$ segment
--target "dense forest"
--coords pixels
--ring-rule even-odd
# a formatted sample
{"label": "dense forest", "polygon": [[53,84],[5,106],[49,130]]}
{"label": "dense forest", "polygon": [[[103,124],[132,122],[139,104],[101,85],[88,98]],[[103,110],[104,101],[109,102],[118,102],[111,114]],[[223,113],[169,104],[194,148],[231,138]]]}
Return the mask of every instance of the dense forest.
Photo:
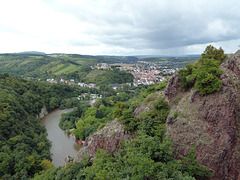
{"label": "dense forest", "polygon": [[96,83],[97,86],[104,85],[116,84],[120,84],[129,82],[132,83],[134,78],[133,75],[129,73],[124,71],[120,71],[120,70],[116,68],[104,70],[93,70],[89,67],[91,66],[84,65],[86,66],[81,66],[81,68],[77,71],[75,71],[66,75],[66,77],[70,79],[71,78],[76,80],[76,81],[88,83]]}
{"label": "dense forest", "polygon": [[77,96],[83,92],[87,92],[86,88],[73,87],[66,85],[51,84],[42,82],[28,81],[10,76],[7,74],[1,74],[0,77],[0,132],[0,177],[3,179],[16,179],[32,177],[35,173],[52,166],[51,161],[51,156],[49,150],[51,146],[50,142],[46,138],[46,129],[40,125],[40,120],[37,116],[45,106],[48,111],[52,111],[60,106],[62,99]]}

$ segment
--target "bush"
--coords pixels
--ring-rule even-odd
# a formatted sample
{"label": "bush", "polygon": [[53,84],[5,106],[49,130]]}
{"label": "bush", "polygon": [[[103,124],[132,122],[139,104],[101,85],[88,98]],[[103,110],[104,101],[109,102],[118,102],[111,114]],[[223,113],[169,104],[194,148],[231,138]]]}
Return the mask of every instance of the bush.
{"label": "bush", "polygon": [[123,111],[121,119],[120,117],[120,122],[124,123],[125,127],[124,125],[124,130],[128,131],[132,131],[131,132],[135,130],[136,130],[137,126],[138,126],[138,122],[136,118],[135,118],[133,114],[132,109],[128,109],[124,111]]}
{"label": "bush", "polygon": [[201,94],[203,95],[211,93],[215,91],[219,91],[221,89],[222,85],[222,83],[220,79],[219,78],[223,71],[219,69],[219,63],[216,61],[211,60],[209,59],[205,59],[205,63],[204,64],[199,66],[194,72],[196,76],[196,81],[194,86],[197,91]]}
{"label": "bush", "polygon": [[186,68],[179,71],[180,85],[181,89],[185,91],[194,86],[197,92],[198,91],[201,95],[205,95],[221,89],[222,85],[221,81],[219,78],[222,73],[223,73],[219,66],[225,57],[224,52],[221,48],[217,49],[210,45],[211,46],[207,46],[202,56],[196,64],[192,65],[187,65]]}
{"label": "bush", "polygon": [[178,112],[176,110],[173,115],[173,116],[175,120],[178,116]]}
{"label": "bush", "polygon": [[182,170],[185,171],[191,176],[195,177],[199,179],[200,177],[202,178],[213,177],[213,173],[211,173],[208,169],[203,166],[200,165],[196,160],[196,156],[194,155],[195,151],[195,147],[191,147],[190,151],[187,157],[186,156],[183,160],[182,166]]}
{"label": "bush", "polygon": [[100,130],[104,128],[105,127],[105,123],[101,123],[98,127],[97,130]]}
{"label": "bush", "polygon": [[199,61],[200,62],[203,64],[204,63],[204,59],[212,59],[218,61],[220,63],[222,63],[224,59],[226,56],[224,55],[224,51],[221,47],[218,49],[217,49],[211,45],[207,46],[205,50],[201,55],[202,56]]}
{"label": "bush", "polygon": [[123,109],[124,111],[127,107],[126,104],[125,104],[121,102],[117,102],[116,104],[117,108],[114,109],[113,114],[113,118],[118,118],[122,116]]}
{"label": "bush", "polygon": [[179,74],[180,80],[180,85],[181,89],[186,91],[187,90],[194,85],[195,81],[195,74],[194,76],[193,72],[195,68],[195,65],[189,64],[191,65],[186,65],[186,68],[185,69],[181,69],[178,74]]}

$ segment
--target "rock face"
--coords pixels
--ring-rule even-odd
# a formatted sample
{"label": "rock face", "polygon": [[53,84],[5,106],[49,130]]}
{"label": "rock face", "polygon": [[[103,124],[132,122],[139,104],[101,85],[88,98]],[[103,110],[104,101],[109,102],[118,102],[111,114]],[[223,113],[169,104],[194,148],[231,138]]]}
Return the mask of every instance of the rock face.
{"label": "rock face", "polygon": [[41,110],[40,114],[38,116],[40,119],[44,117],[48,114],[46,107],[45,105]]}
{"label": "rock face", "polygon": [[81,148],[76,158],[77,163],[78,162],[81,161],[84,155],[89,154],[91,159],[94,159],[96,153],[99,148],[103,149],[108,153],[114,152],[118,150],[119,147],[120,149],[121,143],[121,142],[126,140],[130,138],[129,134],[127,134],[122,126],[118,121],[116,118],[115,120],[110,123],[101,130],[92,135],[88,137],[87,138],[84,144],[83,148]]}
{"label": "rock face", "polygon": [[240,133],[239,129],[240,123],[240,83],[239,79],[240,73],[240,50],[236,54],[226,60],[221,66],[224,72],[224,73],[220,78],[223,84],[223,87],[220,91],[204,96],[199,95],[199,93],[192,89],[187,92],[181,92],[179,88],[179,79],[176,75],[170,79],[165,91],[165,99],[170,102],[171,110],[167,121],[166,134],[171,137],[175,145],[175,153],[179,158],[187,155],[191,146],[196,146],[196,151],[197,161],[201,164],[209,168],[215,175],[212,179],[216,180],[227,179],[240,179],[239,170],[240,172]]}
{"label": "rock face", "polygon": [[170,80],[169,78],[168,84],[166,86],[165,94],[165,98],[167,101],[171,101],[169,100],[173,101],[173,98],[177,96],[181,90],[180,91],[180,86],[178,82],[179,82],[179,78],[177,74],[176,74],[172,76]]}

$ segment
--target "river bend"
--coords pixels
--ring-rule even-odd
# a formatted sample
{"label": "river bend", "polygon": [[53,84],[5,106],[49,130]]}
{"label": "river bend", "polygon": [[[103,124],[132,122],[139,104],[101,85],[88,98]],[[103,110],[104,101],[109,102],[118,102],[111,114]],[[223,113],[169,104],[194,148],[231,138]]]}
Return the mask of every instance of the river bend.
{"label": "river bend", "polygon": [[58,125],[60,121],[62,113],[66,113],[72,111],[72,109],[68,109],[62,110],[57,109],[50,113],[41,120],[41,124],[45,126],[47,130],[48,135],[47,137],[52,143],[52,147],[50,150],[51,154],[52,152],[52,157],[53,161],[52,162],[55,166],[56,167],[62,166],[64,160],[67,155],[70,155],[71,157],[75,157],[78,152],[82,146],[83,145],[78,144],[76,140],[63,131]]}

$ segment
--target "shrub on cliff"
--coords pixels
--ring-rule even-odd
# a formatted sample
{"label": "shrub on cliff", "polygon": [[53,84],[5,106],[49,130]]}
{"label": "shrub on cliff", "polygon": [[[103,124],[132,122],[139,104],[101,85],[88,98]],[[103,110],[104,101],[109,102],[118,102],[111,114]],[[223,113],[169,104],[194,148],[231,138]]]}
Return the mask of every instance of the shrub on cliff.
{"label": "shrub on cliff", "polygon": [[216,61],[209,59],[205,59],[204,62],[204,64],[200,65],[194,72],[196,79],[195,85],[194,86],[195,88],[199,93],[203,95],[211,93],[215,91],[219,91],[221,89],[222,85],[222,83],[220,79],[219,80],[220,75],[224,72],[220,69],[219,68],[219,63]]}
{"label": "shrub on cliff", "polygon": [[212,59],[218,61],[220,63],[222,63],[226,56],[225,54],[224,56],[224,51],[221,47],[218,49],[212,46],[212,45],[208,45],[210,46],[207,46],[205,50],[201,55],[202,56],[199,61],[200,63],[201,61],[203,65],[204,59]]}
{"label": "shrub on cliff", "polygon": [[178,73],[180,77],[180,83],[181,81],[180,85],[181,89],[185,90],[185,91],[187,90],[194,85],[196,79],[193,73],[193,70],[196,68],[195,65],[191,64],[188,65],[187,64],[185,68],[180,70]]}
{"label": "shrub on cliff", "polygon": [[203,95],[211,93],[215,91],[219,91],[220,90],[222,86],[222,82],[219,78],[222,73],[223,73],[219,66],[221,64],[225,57],[224,52],[221,48],[217,49],[212,46],[213,45],[208,45],[210,46],[207,46],[204,52],[198,62],[192,65],[187,65],[185,69],[180,70],[178,74],[179,74],[180,80],[180,85],[181,89],[185,90],[185,91],[194,86],[196,90],[197,91],[201,94]]}

